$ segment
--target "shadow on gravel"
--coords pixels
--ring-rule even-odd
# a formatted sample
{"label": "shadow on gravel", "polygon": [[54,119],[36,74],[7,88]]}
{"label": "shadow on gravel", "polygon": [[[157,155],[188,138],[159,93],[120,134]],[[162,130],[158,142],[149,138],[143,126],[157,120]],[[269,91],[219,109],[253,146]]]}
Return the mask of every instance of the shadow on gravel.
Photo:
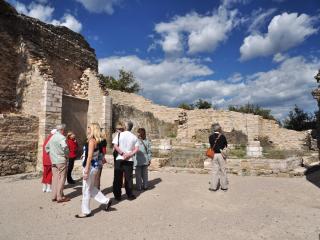
{"label": "shadow on gravel", "polygon": [[66,184],[64,188],[65,189],[74,188],[80,186],[82,187],[82,178],[75,180],[75,184]]}
{"label": "shadow on gravel", "polygon": [[71,199],[75,198],[82,195],[82,185],[76,185],[78,186],[73,185],[73,187],[74,191],[65,195],[67,197]]}
{"label": "shadow on gravel", "polygon": [[306,175],[306,179],[310,182],[315,185],[319,188],[320,188],[320,165],[318,165],[313,167],[312,167],[307,170],[305,174]]}
{"label": "shadow on gravel", "polygon": [[42,177],[42,173],[34,172],[30,173],[26,173],[13,175],[3,176],[0,178],[2,181],[2,179],[7,181],[10,182],[15,182],[23,180],[29,180],[40,179]]}

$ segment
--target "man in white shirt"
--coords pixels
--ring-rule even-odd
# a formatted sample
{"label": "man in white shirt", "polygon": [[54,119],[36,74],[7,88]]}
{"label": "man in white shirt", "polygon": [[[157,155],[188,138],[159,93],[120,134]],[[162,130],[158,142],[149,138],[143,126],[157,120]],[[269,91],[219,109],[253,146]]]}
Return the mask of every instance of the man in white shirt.
{"label": "man in white shirt", "polygon": [[121,201],[121,192],[123,173],[125,177],[125,187],[128,200],[134,200],[135,198],[132,192],[133,186],[133,157],[139,149],[138,139],[131,131],[133,127],[133,123],[129,120],[126,124],[126,131],[118,133],[115,137],[112,142],[116,151],[118,152],[118,156],[116,157],[115,166],[113,186],[113,192],[116,200]]}

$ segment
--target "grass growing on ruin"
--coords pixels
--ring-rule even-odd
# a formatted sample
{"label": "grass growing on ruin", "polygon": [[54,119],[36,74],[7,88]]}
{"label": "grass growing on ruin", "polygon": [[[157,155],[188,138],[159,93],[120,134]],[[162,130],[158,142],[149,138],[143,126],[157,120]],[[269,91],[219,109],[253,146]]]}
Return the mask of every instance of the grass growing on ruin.
{"label": "grass growing on ruin", "polygon": [[310,155],[310,152],[301,150],[302,151],[292,150],[288,150],[273,148],[264,148],[263,151],[263,155],[265,158],[274,159],[284,159],[295,156],[303,156]]}
{"label": "grass growing on ruin", "polygon": [[170,138],[176,138],[177,136],[177,134],[173,132],[172,132],[167,136]]}
{"label": "grass growing on ruin", "polygon": [[243,144],[239,145],[235,145],[234,149],[230,149],[228,152],[228,155],[232,157],[239,158],[245,158],[246,156],[246,146]]}

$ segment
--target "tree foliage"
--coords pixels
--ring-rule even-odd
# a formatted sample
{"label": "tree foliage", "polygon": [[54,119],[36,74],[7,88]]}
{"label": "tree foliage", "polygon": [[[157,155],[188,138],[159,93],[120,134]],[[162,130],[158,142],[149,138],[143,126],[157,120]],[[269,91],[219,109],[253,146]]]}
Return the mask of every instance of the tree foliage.
{"label": "tree foliage", "polygon": [[298,131],[301,131],[311,129],[315,129],[316,127],[316,116],[319,112],[314,113],[316,114],[310,114],[306,112],[305,112],[296,105],[295,106],[289,113],[287,117],[284,122],[284,127],[290,129]]}
{"label": "tree foliage", "polygon": [[194,104],[195,108],[200,109],[208,109],[212,108],[212,104],[204,100],[200,99]]}
{"label": "tree foliage", "polygon": [[212,108],[217,109],[217,107],[213,107],[212,104],[204,100],[200,99],[198,99],[198,101],[193,104],[189,104],[184,102],[179,105],[178,106],[178,107],[186,110],[201,109],[208,109]]}
{"label": "tree foliage", "polygon": [[182,103],[178,105],[178,108],[181,108],[187,110],[193,110],[194,108],[193,104]]}
{"label": "tree foliage", "polygon": [[267,109],[263,109],[263,108],[256,104],[252,104],[248,103],[246,105],[240,106],[231,105],[228,107],[229,111],[232,111],[244,113],[248,113],[261,116],[265,119],[267,119],[276,120],[272,114],[271,116],[271,110]]}
{"label": "tree foliage", "polygon": [[119,74],[118,79],[113,78],[115,77],[109,76],[104,76],[103,74],[99,74],[98,77],[99,77],[102,84],[102,85],[108,89],[118,90],[124,92],[132,93],[136,93],[140,91],[141,89],[140,85],[136,80],[132,72],[121,69],[120,71],[119,69]]}

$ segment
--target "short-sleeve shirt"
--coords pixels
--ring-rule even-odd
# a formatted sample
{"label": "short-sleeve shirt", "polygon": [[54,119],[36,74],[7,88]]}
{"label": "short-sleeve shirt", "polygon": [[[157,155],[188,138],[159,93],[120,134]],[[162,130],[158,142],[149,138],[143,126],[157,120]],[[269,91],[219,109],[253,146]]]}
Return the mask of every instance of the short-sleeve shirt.
{"label": "short-sleeve shirt", "polygon": [[[121,151],[125,153],[128,153],[133,151],[135,147],[139,147],[138,140],[138,139],[134,134],[129,131],[125,131],[120,133],[119,142],[118,141],[118,135],[119,133],[115,136],[112,142],[114,145],[118,145]],[[123,155],[122,157],[119,153],[116,159],[117,160],[123,160]],[[128,161],[133,161],[133,160],[132,156]]]}

